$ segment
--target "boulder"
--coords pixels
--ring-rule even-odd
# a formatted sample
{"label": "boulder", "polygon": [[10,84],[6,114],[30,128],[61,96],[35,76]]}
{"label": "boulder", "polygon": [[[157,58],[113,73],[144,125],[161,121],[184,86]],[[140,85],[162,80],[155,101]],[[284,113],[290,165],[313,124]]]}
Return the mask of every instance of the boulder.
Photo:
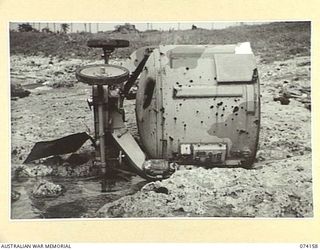
{"label": "boulder", "polygon": [[18,83],[11,82],[11,97],[15,98],[16,97],[17,97],[21,98],[29,96],[31,92],[22,88],[21,84],[16,84]]}
{"label": "boulder", "polygon": [[20,198],[21,194],[18,192],[14,190],[12,190],[11,193],[11,201],[14,202],[18,200]]}
{"label": "boulder", "polygon": [[34,177],[43,176],[47,176],[51,175],[53,171],[52,167],[44,165],[40,164],[42,165],[22,165],[18,167],[15,171],[16,176],[19,177]]}
{"label": "boulder", "polygon": [[42,180],[34,185],[32,192],[32,195],[37,198],[48,198],[57,197],[61,195],[64,191],[64,189],[62,185],[56,184],[53,183],[45,180]]}

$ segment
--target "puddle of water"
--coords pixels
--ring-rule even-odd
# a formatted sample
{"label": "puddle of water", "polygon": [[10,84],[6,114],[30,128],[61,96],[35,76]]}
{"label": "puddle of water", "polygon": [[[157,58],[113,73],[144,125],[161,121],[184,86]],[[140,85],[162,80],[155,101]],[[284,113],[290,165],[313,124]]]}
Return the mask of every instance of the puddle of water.
{"label": "puddle of water", "polygon": [[[12,180],[12,190],[18,191],[21,195],[19,200],[11,203],[11,219],[28,219],[51,218],[73,218],[94,217],[97,210],[105,204],[116,200],[124,196],[132,194],[140,190],[142,186],[146,184],[145,180],[138,176],[132,176],[129,181],[121,180],[116,180],[112,186],[110,192],[105,193],[101,193],[101,180],[99,179],[82,180],[78,178],[77,179],[56,177],[30,178],[16,179]],[[31,193],[35,184],[42,179],[45,179],[56,184],[63,185],[66,189],[65,193],[58,197],[54,198],[34,198]]]}

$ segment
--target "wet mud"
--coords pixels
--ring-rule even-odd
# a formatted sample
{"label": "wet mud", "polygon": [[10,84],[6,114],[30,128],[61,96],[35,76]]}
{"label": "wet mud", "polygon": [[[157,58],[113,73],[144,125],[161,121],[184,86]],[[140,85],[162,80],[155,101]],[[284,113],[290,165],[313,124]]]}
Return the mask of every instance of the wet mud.
{"label": "wet mud", "polygon": [[[62,159],[62,163],[37,161],[32,164],[22,164],[36,141],[53,140],[73,133],[86,132],[93,135],[93,115],[88,106],[86,100],[91,94],[91,88],[75,79],[74,71],[77,67],[95,61],[75,59],[63,59],[34,56],[28,57],[15,55],[11,57],[11,83],[16,83],[31,92],[28,96],[22,98],[18,97],[11,101],[11,118],[12,194],[11,219],[48,218],[124,217],[313,217],[311,146],[311,113],[299,99],[291,98],[288,106],[273,100],[283,89],[284,83],[290,91],[302,96],[302,89],[310,87],[310,57],[297,57],[288,60],[263,63],[258,62],[261,85],[261,125],[259,147],[255,163],[252,170],[241,168],[219,168],[207,169],[190,166],[183,167],[168,179],[158,182],[146,184],[144,180],[135,175],[129,176],[129,180],[117,179],[112,192],[104,194],[100,193],[100,181],[91,165],[91,160],[73,165],[67,162],[67,156]],[[40,180],[46,180],[65,188],[65,192],[56,197],[34,197],[31,192]],[[134,100],[125,101],[127,125],[133,136],[138,137],[135,121]],[[77,153],[88,155],[94,150],[88,141]],[[121,64],[118,59],[114,63]]]}

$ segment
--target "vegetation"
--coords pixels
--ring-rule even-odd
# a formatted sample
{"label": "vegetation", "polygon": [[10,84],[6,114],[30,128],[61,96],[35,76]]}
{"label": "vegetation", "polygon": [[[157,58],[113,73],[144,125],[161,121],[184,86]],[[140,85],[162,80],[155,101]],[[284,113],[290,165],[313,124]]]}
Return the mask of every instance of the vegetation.
{"label": "vegetation", "polygon": [[63,57],[73,57],[94,58],[100,56],[101,52],[99,49],[91,49],[86,46],[87,41],[91,38],[111,38],[126,39],[130,41],[130,47],[116,50],[113,55],[117,57],[128,57],[134,50],[143,46],[165,44],[232,44],[249,41],[256,55],[260,55],[264,61],[280,60],[284,60],[297,55],[310,55],[310,43],[311,31],[310,22],[279,22],[260,25],[245,25],[236,27],[232,27],[222,30],[210,30],[200,29],[173,31],[137,32],[128,33],[114,32],[101,32],[93,34],[86,32],[68,34],[22,32],[10,32],[10,45],[11,53],[21,53],[27,55],[53,55]]}
{"label": "vegetation", "polygon": [[18,31],[21,32],[26,32],[35,31],[35,29],[28,23],[25,23],[18,25]]}
{"label": "vegetation", "polygon": [[61,29],[63,33],[67,33],[69,29],[69,24],[65,23],[62,23],[61,25]]}

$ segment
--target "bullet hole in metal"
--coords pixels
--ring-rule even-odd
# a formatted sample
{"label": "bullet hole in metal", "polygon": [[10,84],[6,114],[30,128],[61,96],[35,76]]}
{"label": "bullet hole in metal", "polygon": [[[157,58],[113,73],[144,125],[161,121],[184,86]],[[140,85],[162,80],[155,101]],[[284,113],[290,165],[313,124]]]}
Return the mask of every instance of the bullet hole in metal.
{"label": "bullet hole in metal", "polygon": [[235,113],[236,116],[238,116],[238,113]]}
{"label": "bullet hole in metal", "polygon": [[211,104],[210,109],[213,109],[214,106],[212,105]]}
{"label": "bullet hole in metal", "polygon": [[237,102],[237,99],[234,99],[234,102]]}
{"label": "bullet hole in metal", "polygon": [[219,106],[223,105],[223,102],[220,102],[216,105]]}
{"label": "bullet hole in metal", "polygon": [[214,80],[217,80],[216,76],[215,78],[214,76]]}
{"label": "bullet hole in metal", "polygon": [[218,116],[218,112],[216,112],[216,116]]}
{"label": "bullet hole in metal", "polygon": [[247,136],[249,133],[250,132],[246,132]]}
{"label": "bullet hole in metal", "polygon": [[234,119],[235,118],[231,118],[232,122]]}
{"label": "bullet hole in metal", "polygon": [[169,137],[169,138],[172,142],[174,139],[174,138],[170,136]]}
{"label": "bullet hole in metal", "polygon": [[185,127],[188,125],[184,124],[184,128]]}
{"label": "bullet hole in metal", "polygon": [[232,109],[234,106],[231,106]]}
{"label": "bullet hole in metal", "polygon": [[247,109],[245,109],[245,112],[247,112]]}
{"label": "bullet hole in metal", "polygon": [[201,124],[203,124],[203,121],[201,121]]}
{"label": "bullet hole in metal", "polygon": [[159,110],[162,112],[166,111],[165,110],[165,108],[163,107]]}
{"label": "bullet hole in metal", "polygon": [[222,110],[225,111],[225,107],[224,106]]}
{"label": "bullet hole in metal", "polygon": [[239,107],[237,105],[235,108],[234,106],[233,113],[235,113],[239,111]]}
{"label": "bullet hole in metal", "polygon": [[174,117],[175,122],[177,119],[177,117]]}
{"label": "bullet hole in metal", "polygon": [[160,54],[161,56],[166,55],[162,52],[160,52]]}
{"label": "bullet hole in metal", "polygon": [[193,80],[188,81],[191,83],[193,83]]}
{"label": "bullet hole in metal", "polygon": [[225,114],[221,114],[221,117],[225,116],[223,115]]}
{"label": "bullet hole in metal", "polygon": [[186,67],[186,70],[189,70],[189,67]]}
{"label": "bullet hole in metal", "polygon": [[198,109],[196,112],[197,113],[199,113]]}
{"label": "bullet hole in metal", "polygon": [[182,106],[182,103],[179,103],[179,106]]}
{"label": "bullet hole in metal", "polygon": [[244,107],[241,107],[241,109],[244,109]]}
{"label": "bullet hole in metal", "polygon": [[135,58],[135,62],[138,62],[137,58],[136,60]]}
{"label": "bullet hole in metal", "polygon": [[200,80],[202,77],[203,76],[199,76]]}
{"label": "bullet hole in metal", "polygon": [[179,85],[179,82],[176,82],[177,85]]}
{"label": "bullet hole in metal", "polygon": [[[257,126],[259,124],[259,120],[255,120],[254,122]],[[285,125],[286,125],[286,124],[285,123]]]}
{"label": "bullet hole in metal", "polygon": [[227,126],[227,124],[224,125]]}
{"label": "bullet hole in metal", "polygon": [[239,129],[239,134],[247,133],[246,132],[246,130],[241,129],[240,131]]}

